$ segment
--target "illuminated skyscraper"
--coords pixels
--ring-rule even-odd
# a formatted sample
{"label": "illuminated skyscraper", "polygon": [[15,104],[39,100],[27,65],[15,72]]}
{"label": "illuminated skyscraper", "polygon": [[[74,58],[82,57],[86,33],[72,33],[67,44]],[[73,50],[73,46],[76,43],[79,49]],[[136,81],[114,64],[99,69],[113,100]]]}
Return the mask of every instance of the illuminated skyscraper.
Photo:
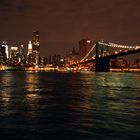
{"label": "illuminated skyscraper", "polygon": [[33,34],[33,57],[34,61],[33,59],[33,64],[37,66],[39,63],[39,53],[40,49],[39,36],[39,31],[34,31]]}
{"label": "illuminated skyscraper", "polygon": [[22,55],[24,54],[24,45],[21,45],[19,48],[19,54]]}
{"label": "illuminated skyscraper", "polygon": [[18,47],[18,51],[19,61],[22,66],[24,62],[24,45],[20,45],[22,46]]}
{"label": "illuminated skyscraper", "polygon": [[90,50],[92,46],[92,41],[88,39],[82,39],[84,40],[80,40],[79,43],[79,59],[80,61],[83,57],[87,56],[86,55]]}
{"label": "illuminated skyscraper", "polygon": [[28,48],[28,55],[31,54],[32,54],[32,48],[33,50],[32,46],[32,42],[30,41],[29,41]]}
{"label": "illuminated skyscraper", "polygon": [[[35,61],[36,55],[35,50],[33,53],[33,48],[32,43],[33,42],[29,41],[28,46],[27,60],[27,65],[30,66],[36,65]],[[34,54],[34,55],[33,56],[33,54]]]}
{"label": "illuminated skyscraper", "polygon": [[0,64],[6,64],[7,59],[6,56],[6,52],[5,54],[6,50],[5,52],[6,48],[1,45],[0,48]]}
{"label": "illuminated skyscraper", "polygon": [[18,65],[20,62],[19,56],[19,52],[18,47],[13,47],[13,45],[10,49],[10,64],[13,65]]}
{"label": "illuminated skyscraper", "polygon": [[3,42],[1,46],[4,47],[5,47],[6,58],[8,59],[9,57],[9,53],[8,46],[7,42]]}

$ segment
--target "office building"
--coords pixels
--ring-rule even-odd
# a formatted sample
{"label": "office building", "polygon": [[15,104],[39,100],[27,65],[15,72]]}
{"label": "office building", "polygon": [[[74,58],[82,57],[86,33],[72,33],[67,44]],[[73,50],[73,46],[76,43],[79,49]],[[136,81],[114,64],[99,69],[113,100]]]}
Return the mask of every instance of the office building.
{"label": "office building", "polygon": [[19,65],[20,61],[19,56],[19,52],[18,47],[13,47],[13,45],[10,49],[10,57],[9,62],[10,60],[10,65]]}
{"label": "office building", "polygon": [[33,65],[38,66],[39,65],[39,61],[40,49],[39,35],[39,31],[34,31],[33,34],[33,42],[32,40],[33,46],[32,52],[33,54]]}
{"label": "office building", "polygon": [[92,46],[92,44],[93,44],[91,40],[87,39],[83,39],[79,41],[79,61],[86,56],[86,55],[90,50]]}
{"label": "office building", "polygon": [[7,60],[6,52],[6,48],[5,47],[1,45],[0,48],[0,64],[6,64]]}
{"label": "office building", "polygon": [[32,48],[33,50],[32,44],[31,40],[30,42],[29,40],[28,47],[28,51],[27,55],[32,54]]}
{"label": "office building", "polygon": [[8,59],[9,57],[9,53],[8,46],[7,42],[3,41],[2,45],[0,46],[5,47],[6,58]]}

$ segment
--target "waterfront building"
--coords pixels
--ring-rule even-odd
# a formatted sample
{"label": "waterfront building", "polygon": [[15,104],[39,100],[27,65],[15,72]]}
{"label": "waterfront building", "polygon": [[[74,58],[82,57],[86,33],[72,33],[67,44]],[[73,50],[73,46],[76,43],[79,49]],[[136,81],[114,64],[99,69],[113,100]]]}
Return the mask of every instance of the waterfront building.
{"label": "waterfront building", "polygon": [[13,47],[13,45],[10,49],[10,58],[9,62],[10,60],[10,65],[19,65],[20,62],[19,53],[18,47]]}
{"label": "waterfront building", "polygon": [[28,51],[27,55],[28,55],[32,54],[33,46],[32,48],[32,43],[33,42],[29,41],[28,46]]}
{"label": "waterfront building", "polygon": [[69,54],[66,55],[65,60],[66,66],[70,67],[68,66],[78,62],[78,59],[79,55],[76,51],[74,46],[72,50]]}
{"label": "waterfront building", "polygon": [[34,31],[33,34],[33,46],[32,50],[33,58],[33,65],[38,66],[39,64],[39,60],[40,48],[39,35],[39,31]]}
{"label": "waterfront building", "polygon": [[24,58],[25,60],[24,53],[24,46],[22,45],[18,48],[18,52],[19,62],[21,65],[24,65]]}
{"label": "waterfront building", "polygon": [[5,47],[6,58],[8,59],[9,57],[9,50],[8,43],[4,41],[3,41],[2,45],[0,46]]}
{"label": "waterfront building", "polygon": [[61,55],[56,55],[56,54],[52,56],[52,62],[53,66],[59,66],[61,57],[59,56]]}
{"label": "waterfront building", "polygon": [[79,41],[79,61],[86,56],[86,55],[90,50],[93,44],[91,40],[87,39],[83,39]]}
{"label": "waterfront building", "polygon": [[5,47],[1,45],[0,48],[0,64],[6,64],[7,60],[6,52],[6,48]]}
{"label": "waterfront building", "polygon": [[33,46],[31,41],[29,41],[28,46],[27,59],[27,65],[29,66],[33,66],[33,65],[35,62],[35,57],[33,60]]}
{"label": "waterfront building", "polygon": [[33,54],[32,53],[27,55],[27,60],[26,65],[31,66],[33,66]]}
{"label": "waterfront building", "polygon": [[49,55],[48,62],[48,64],[52,64],[52,55]]}
{"label": "waterfront building", "polygon": [[42,67],[47,65],[47,61],[48,61],[46,57],[39,57],[39,66],[41,66]]}

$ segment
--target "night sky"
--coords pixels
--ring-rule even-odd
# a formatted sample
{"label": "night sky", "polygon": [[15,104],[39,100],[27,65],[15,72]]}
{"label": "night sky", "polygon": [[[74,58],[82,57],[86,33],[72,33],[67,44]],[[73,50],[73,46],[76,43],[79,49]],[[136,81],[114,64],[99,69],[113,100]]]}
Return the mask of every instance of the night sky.
{"label": "night sky", "polygon": [[140,44],[140,0],[0,0],[0,43],[4,40],[8,42],[10,45],[17,46],[23,43],[27,49],[28,41],[32,39],[32,34],[33,30],[39,30],[40,34],[41,54],[45,56],[51,53],[57,53],[55,54],[65,53],[71,50],[72,47],[78,47],[78,42],[80,39],[87,38],[91,39],[94,41],[101,40],[113,42],[118,44],[127,45],[136,45]]}

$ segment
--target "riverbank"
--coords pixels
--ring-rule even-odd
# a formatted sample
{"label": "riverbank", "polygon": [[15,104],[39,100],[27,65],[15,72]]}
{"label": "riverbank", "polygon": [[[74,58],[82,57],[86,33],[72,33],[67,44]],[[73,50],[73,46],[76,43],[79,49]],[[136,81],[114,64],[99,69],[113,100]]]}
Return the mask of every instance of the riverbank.
{"label": "riverbank", "polygon": [[[76,68],[70,68],[54,67],[28,67],[14,66],[16,67],[8,66],[1,66],[0,69],[0,71],[39,71],[54,72],[94,72],[93,68],[92,70],[88,69],[81,69],[83,70]],[[110,72],[140,72],[140,68],[115,68],[117,69],[113,68],[110,68]]]}
{"label": "riverbank", "polygon": [[122,69],[110,69],[110,72],[140,72],[140,68],[124,68]]}

